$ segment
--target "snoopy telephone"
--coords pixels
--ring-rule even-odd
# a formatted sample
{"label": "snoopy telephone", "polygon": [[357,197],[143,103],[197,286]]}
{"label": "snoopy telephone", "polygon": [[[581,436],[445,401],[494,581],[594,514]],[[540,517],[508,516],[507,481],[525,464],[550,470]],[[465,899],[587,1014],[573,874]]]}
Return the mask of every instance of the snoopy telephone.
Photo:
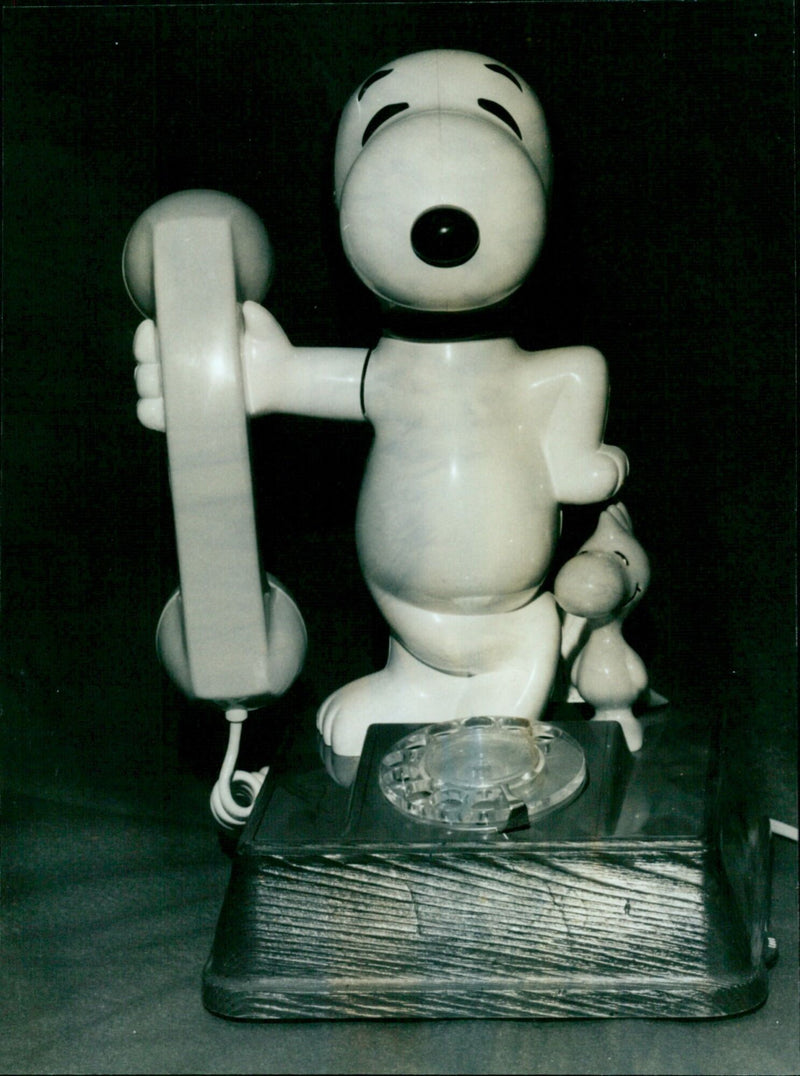
{"label": "snoopy telephone", "polygon": [[[660,913],[656,950],[663,953],[687,928],[674,909],[706,885],[701,853],[670,910],[636,857],[674,854],[646,801],[659,760],[649,761],[639,712],[648,699],[646,669],[622,636],[621,624],[647,588],[649,564],[617,495],[628,471],[624,452],[603,442],[608,392],[605,360],[582,345],[529,354],[497,330],[498,316],[530,272],[543,240],[552,166],[541,104],[520,76],[487,56],[439,49],[403,57],[367,77],[344,109],[335,150],[335,191],[345,256],[384,311],[386,332],[373,348],[295,347],[261,304],[271,276],[271,249],[261,221],[238,200],[213,191],[187,191],[165,197],[137,220],[125,245],[124,268],[128,292],[146,317],[135,338],[140,421],[166,433],[181,582],[158,623],[158,653],[174,681],[191,697],[217,704],[230,720],[231,744],[211,800],[214,815],[228,829],[246,824],[204,982],[205,1004],[223,1015],[251,1018],[312,1016],[599,1015],[717,1015],[719,983],[701,988],[684,958],[651,954],[631,972]],[[317,733],[304,727],[266,771],[251,775],[235,769],[239,731],[247,713],[286,691],[301,670],[307,642],[302,617],[283,585],[262,572],[256,540],[247,433],[248,417],[277,412],[370,422],[375,432],[357,510],[356,541],[364,579],[391,632],[386,668],[337,689],[317,710]],[[600,505],[597,529],[545,590],[559,535],[561,504]],[[608,903],[633,886],[640,895],[639,915],[608,916]],[[764,985],[759,949],[746,966],[755,986],[736,1003],[747,1008]],[[700,809],[682,820],[678,838],[700,840]],[[697,929],[718,941],[719,923],[706,913]],[[559,669],[568,686],[557,709]]]}

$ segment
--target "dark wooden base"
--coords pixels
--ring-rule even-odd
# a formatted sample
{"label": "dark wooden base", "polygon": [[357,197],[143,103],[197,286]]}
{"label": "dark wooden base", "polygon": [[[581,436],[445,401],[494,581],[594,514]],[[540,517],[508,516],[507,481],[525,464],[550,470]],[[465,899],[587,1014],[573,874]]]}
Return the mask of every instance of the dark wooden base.
{"label": "dark wooden base", "polygon": [[767,932],[769,828],[766,821],[749,825],[732,804],[722,800],[709,736],[669,713],[648,729],[644,749],[632,759],[616,724],[557,722],[584,746],[590,782],[576,801],[531,825],[483,837],[448,834],[405,819],[383,799],[374,776],[381,757],[411,726],[372,726],[352,792],[328,776],[313,738],[303,736],[271,772],[234,859],[231,881],[204,978],[204,1004],[213,1012],[232,1018],[259,1019],[503,1017],[716,1017],[750,1010],[766,999],[765,936]]}

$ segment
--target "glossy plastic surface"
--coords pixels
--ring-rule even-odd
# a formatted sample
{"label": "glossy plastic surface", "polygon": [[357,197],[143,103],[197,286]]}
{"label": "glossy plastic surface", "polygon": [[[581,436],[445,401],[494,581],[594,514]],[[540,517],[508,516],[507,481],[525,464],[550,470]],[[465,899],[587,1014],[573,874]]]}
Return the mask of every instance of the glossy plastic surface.
{"label": "glossy plastic surface", "polygon": [[517,813],[524,827],[577,796],[587,776],[583,749],[566,732],[554,726],[518,718],[476,717],[464,721],[430,725],[401,739],[381,760],[379,778],[382,793],[399,812],[414,820],[449,830],[477,832],[501,831],[514,826]]}
{"label": "glossy plastic surface", "polygon": [[616,503],[601,514],[597,529],[575,557],[567,562],[556,577],[554,591],[557,601],[567,615],[564,626],[564,649],[572,684],[581,698],[595,707],[595,720],[616,720],[621,724],[629,750],[638,751],[643,743],[641,725],[631,710],[648,686],[648,675],[644,663],[623,637],[621,625],[642,598],[650,582],[649,560],[634,534],[629,514],[622,504]]}
{"label": "glossy plastic surface", "polygon": [[[338,756],[359,756],[370,723],[443,722],[484,714],[539,719],[549,698],[561,649],[561,627],[553,595],[541,591],[559,534],[561,503],[592,504],[615,496],[628,472],[624,452],[603,442],[608,387],[605,360],[592,348],[572,347],[528,354],[508,337],[431,340],[385,335],[373,349],[294,347],[273,316],[253,302],[244,302],[241,392],[249,414],[277,411],[368,420],[376,431],[357,508],[357,544],[363,576],[392,633],[386,668],[337,690],[319,709],[317,724],[325,742]],[[362,83],[343,112],[336,150],[336,189],[344,249],[355,271],[389,308],[448,315],[491,308],[517,290],[536,259],[543,238],[550,178],[550,150],[541,106],[521,76],[484,55],[435,49],[392,62]],[[137,352],[143,407],[158,408],[158,342],[152,330],[143,330]],[[246,584],[232,588],[220,578],[213,597],[216,604],[245,603]]]}
{"label": "glossy plastic surface", "polygon": [[[272,574],[262,578],[261,589],[265,620],[268,625],[268,679],[264,679],[261,693],[252,694],[239,701],[239,705],[251,710],[286,692],[298,674],[306,653],[307,637],[304,621],[294,600],[279,581]],[[180,588],[169,599],[160,617],[156,633],[156,645],[159,658],[175,684],[190,698],[198,698],[189,658],[183,597]],[[235,704],[234,700],[212,699],[227,710]]]}
{"label": "glossy plastic surface", "polygon": [[[351,265],[370,289],[389,302],[419,310],[459,311],[479,309],[506,298],[522,283],[537,256],[544,234],[551,165],[547,131],[540,103],[520,76],[486,56],[453,50],[432,50],[397,59],[366,80],[347,104],[342,117],[336,147],[335,184],[343,246]],[[472,256],[437,265],[420,255],[411,239],[414,227],[427,213],[438,208],[468,215],[478,233]],[[460,246],[454,229],[449,237]]]}
{"label": "glossy plastic surface", "polygon": [[[290,660],[282,647],[268,646],[272,593],[263,596],[250,471],[247,423],[240,355],[240,301],[263,297],[271,276],[271,251],[264,227],[253,212],[236,199],[213,191],[186,191],[163,199],[145,212],[131,230],[123,256],[125,280],[131,296],[143,312],[156,315],[157,339],[150,326],[149,357],[160,360],[160,377],[145,368],[144,380],[161,381],[181,584],[180,606],[171,603],[160,627],[160,649],[171,672],[190,695],[224,705],[251,706],[285,688],[287,659],[295,676],[304,659],[303,630],[291,619],[290,637],[295,644]],[[278,669],[271,662],[272,651],[281,651]]]}
{"label": "glossy plastic surface", "polygon": [[[538,718],[550,694],[560,647],[560,627],[551,595],[540,593],[558,537],[560,503],[594,503],[614,496],[627,475],[627,457],[618,449],[602,444],[608,389],[605,359],[593,349],[576,347],[527,354],[509,338],[432,341],[385,336],[371,354],[363,382],[364,409],[376,432],[358,507],[357,542],[365,579],[393,634],[386,669],[339,689],[319,709],[318,727],[337,755],[358,755],[369,723],[446,721],[486,713]],[[519,76],[486,56],[444,50],[417,54],[389,64],[363,83],[344,111],[337,144],[336,185],[344,249],[357,274],[388,306],[456,313],[489,308],[515,291],[536,259],[543,234],[551,165],[546,130],[539,102]],[[441,247],[425,250],[419,224],[439,213]],[[452,236],[452,260],[445,258],[448,235]]]}

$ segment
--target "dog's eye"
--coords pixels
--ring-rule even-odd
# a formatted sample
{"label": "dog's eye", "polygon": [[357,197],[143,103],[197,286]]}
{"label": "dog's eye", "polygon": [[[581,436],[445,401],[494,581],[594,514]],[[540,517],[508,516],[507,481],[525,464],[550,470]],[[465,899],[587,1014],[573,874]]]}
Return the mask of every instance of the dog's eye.
{"label": "dog's eye", "polygon": [[380,109],[372,118],[369,122],[364,132],[362,139],[362,147],[382,124],[398,113],[409,108],[409,103],[399,102],[393,104],[387,105]]}
{"label": "dog's eye", "polygon": [[618,550],[613,550],[614,554],[618,556],[624,563],[627,567],[629,564],[629,559],[622,552]]}
{"label": "dog's eye", "polygon": [[502,105],[490,99],[481,98],[477,100],[480,107],[497,117],[509,127],[521,141],[522,137],[520,129],[513,117]]}

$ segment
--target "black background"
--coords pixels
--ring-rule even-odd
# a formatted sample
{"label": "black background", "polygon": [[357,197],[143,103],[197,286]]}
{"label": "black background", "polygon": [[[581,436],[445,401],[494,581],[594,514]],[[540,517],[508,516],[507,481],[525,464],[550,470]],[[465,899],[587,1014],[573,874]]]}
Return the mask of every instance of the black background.
{"label": "black background", "polygon": [[[342,260],[332,205],[332,149],[338,110],[367,73],[398,55],[428,47],[474,48],[516,68],[537,90],[549,119],[557,168],[548,240],[519,305],[518,339],[529,348],[588,343],[606,353],[613,385],[607,439],[627,449],[633,468],[623,496],[654,565],[651,590],[627,632],[650,666],[654,688],[704,721],[730,721],[727,742],[764,812],[795,822],[795,443],[792,3],[701,0],[697,2],[56,6],[4,7],[4,190],[2,678],[4,782],[7,803],[51,802],[63,821],[77,809],[102,811],[91,839],[136,861],[122,817],[207,826],[205,800],[224,746],[224,722],[212,710],[189,705],[166,683],[155,659],[152,633],[176,576],[163,438],[136,423],[131,344],[138,318],[123,289],[119,264],[127,231],[145,207],[175,189],[209,186],[239,196],[263,217],[276,249],[277,269],[268,304],[295,343],[369,345],[378,333],[378,311]],[[306,672],[285,699],[245,728],[245,763],[267,763],[283,714],[313,707],[344,680],[383,663],[386,635],[358,574],[351,531],[369,429],[301,418],[267,418],[252,427],[264,565],[292,588],[310,627],[311,647]],[[75,1058],[91,1048],[102,1072],[165,1064],[166,1053],[124,1054],[110,1031],[106,1050],[72,1039]],[[593,528],[591,515],[574,509],[565,516],[564,556]],[[503,1051],[475,1062],[483,1070],[538,1065]],[[596,1032],[609,1048],[580,1071],[614,1071],[609,1033]],[[414,1055],[417,1071],[433,1070],[431,1028]],[[175,1011],[192,1013],[200,998],[193,985]],[[77,863],[84,830],[76,829],[69,856]],[[565,1071],[578,1071],[574,1053],[560,1049]],[[369,1063],[373,1031],[353,1064]],[[653,1039],[670,1065],[672,1039]],[[64,1026],[83,1027],[63,1000]],[[204,1063],[171,1058],[172,1072]],[[690,1059],[680,1071],[709,1071]]]}
{"label": "black background", "polygon": [[[201,185],[237,194],[264,218],[274,243],[278,268],[268,304],[296,344],[370,344],[380,325],[372,298],[353,278],[339,250],[331,197],[332,149],[338,110],[367,73],[401,53],[438,45],[479,49],[520,70],[542,98],[551,126],[557,172],[547,245],[519,303],[518,338],[527,348],[589,342],[607,354],[613,386],[607,439],[627,449],[633,470],[623,495],[653,562],[654,582],[629,631],[653,667],[654,686],[675,701],[712,704],[723,695],[738,705],[742,723],[793,725],[794,507],[791,5],[735,2],[196,6],[5,9],[5,199],[3,644],[7,780],[51,795],[120,800],[165,795],[174,769],[201,767],[198,738],[216,753],[217,717],[188,709],[164,684],[153,658],[152,629],[176,579],[163,441],[136,423],[130,342],[138,319],[123,290],[118,262],[128,229],[144,207],[172,190]],[[289,704],[318,702],[345,677],[382,661],[384,636],[358,577],[350,531],[369,432],[365,427],[278,417],[253,424],[256,479],[265,565],[294,590],[313,631],[308,671]],[[590,530],[592,521],[567,512],[564,550]]]}

